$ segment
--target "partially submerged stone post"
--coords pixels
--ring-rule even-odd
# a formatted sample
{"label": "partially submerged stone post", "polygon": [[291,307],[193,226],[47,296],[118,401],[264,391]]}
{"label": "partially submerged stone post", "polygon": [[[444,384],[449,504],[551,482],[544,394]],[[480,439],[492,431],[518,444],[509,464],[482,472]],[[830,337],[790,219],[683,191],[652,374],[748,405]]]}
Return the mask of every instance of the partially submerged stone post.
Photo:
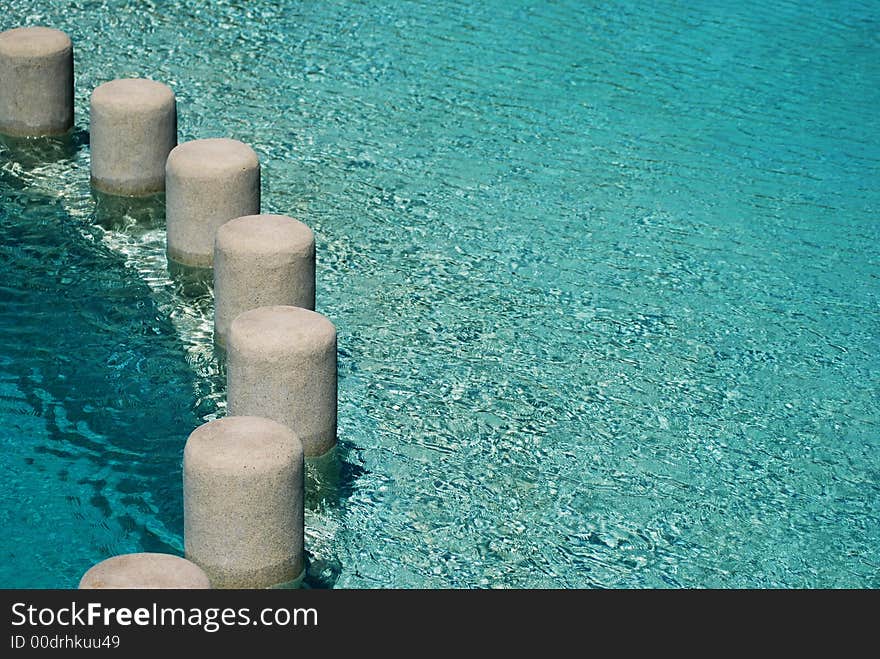
{"label": "partially submerged stone post", "polygon": [[191,434],[185,446],[183,470],[184,510],[184,539],[186,557],[206,571],[214,588],[265,588],[296,583],[304,574],[304,468],[302,444],[292,430],[272,420],[250,416],[231,416],[203,424]]}
{"label": "partially submerged stone post", "polygon": [[165,165],[167,157],[177,142],[177,119],[175,94],[167,85],[149,79],[120,79],[105,83],[96,88],[91,95],[90,112],[91,181],[94,188],[104,193],[125,196],[141,196],[162,192],[165,188]]}
{"label": "partially submerged stone post", "polygon": [[86,572],[79,583],[79,589],[207,589],[211,587],[208,577],[203,570],[193,563],[181,557],[159,553],[136,553],[116,556],[100,562]]}
{"label": "partially submerged stone post", "polygon": [[228,413],[234,415],[255,415],[273,419],[291,428],[301,440],[307,457],[322,456],[336,445],[337,417],[337,339],[335,327],[327,318],[316,312],[293,306],[270,306],[249,310],[236,317],[229,330],[227,349],[227,367]]}
{"label": "partially submerged stone post", "polygon": [[183,266],[210,268],[213,263],[215,233],[220,226],[234,218],[260,213],[260,166],[258,156],[248,145],[236,140],[221,138],[195,140],[178,145],[169,154],[166,164],[166,207],[167,253],[169,259]]}
{"label": "partially submerged stone post", "polygon": [[264,214],[236,218],[222,225],[216,233],[214,260],[215,338],[219,346],[225,346],[230,325],[236,316],[251,309],[264,306],[285,305],[315,309],[315,241],[313,232],[305,224],[287,216]]}
{"label": "partially submerged stone post", "polygon": [[0,33],[0,133],[16,136],[41,136],[66,134],[72,127],[74,122],[74,83],[72,42],[64,32],[46,27],[20,27]]}

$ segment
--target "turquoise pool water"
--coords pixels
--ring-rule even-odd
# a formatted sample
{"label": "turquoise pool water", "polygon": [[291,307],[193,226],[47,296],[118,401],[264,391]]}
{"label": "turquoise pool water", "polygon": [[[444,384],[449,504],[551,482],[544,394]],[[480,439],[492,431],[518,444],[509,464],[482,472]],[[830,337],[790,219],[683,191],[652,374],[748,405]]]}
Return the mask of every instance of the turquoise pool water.
{"label": "turquoise pool water", "polygon": [[93,198],[89,190],[88,95],[95,86],[115,77],[148,76],[169,83],[178,94],[181,140],[226,135],[253,144],[264,164],[264,211],[290,213],[314,227],[318,243],[318,308],[339,327],[341,484],[327,496],[310,496],[306,517],[311,587],[880,587],[880,75],[880,6],[875,2],[507,2],[59,2],[10,0],[0,28],[47,23],[71,34],[76,51],[77,132],[67,149],[5,142],[0,152],[0,587],[73,587],[87,567],[112,554],[143,550],[182,552],[180,464],[184,441],[193,427],[225,413],[225,385],[211,350],[211,291],[181,287],[165,273],[162,201],[128,204]]}

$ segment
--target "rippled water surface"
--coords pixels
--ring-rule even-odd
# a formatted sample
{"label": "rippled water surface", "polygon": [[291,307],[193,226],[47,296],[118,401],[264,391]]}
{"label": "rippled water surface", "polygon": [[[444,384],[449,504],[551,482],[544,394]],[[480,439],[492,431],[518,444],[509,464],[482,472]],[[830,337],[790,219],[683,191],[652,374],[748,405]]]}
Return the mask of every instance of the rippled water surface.
{"label": "rippled water surface", "polygon": [[88,2],[10,1],[0,13],[0,29],[44,23],[67,31],[76,43],[77,128],[69,144],[2,142],[0,150],[0,586],[73,587],[87,567],[110,555],[135,550],[182,552],[181,455],[186,437],[198,424],[225,414],[225,384],[211,347],[211,289],[173,280],[165,269],[163,200],[131,202],[94,197],[89,188],[88,97],[94,86],[116,77],[147,76],[169,83],[178,95],[181,140],[228,135],[252,144],[264,163],[264,211],[292,214],[315,228],[318,245],[318,308],[339,327],[341,481],[307,501],[307,539],[312,587],[880,587],[880,83],[880,6],[875,2],[575,2]]}

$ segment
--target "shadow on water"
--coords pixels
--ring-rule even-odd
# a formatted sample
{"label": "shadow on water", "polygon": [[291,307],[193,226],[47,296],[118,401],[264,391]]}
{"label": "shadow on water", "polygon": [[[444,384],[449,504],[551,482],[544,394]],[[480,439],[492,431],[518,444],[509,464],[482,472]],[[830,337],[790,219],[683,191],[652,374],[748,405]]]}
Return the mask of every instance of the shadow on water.
{"label": "shadow on water", "polygon": [[334,587],[340,576],[342,571],[342,564],[337,557],[315,559],[311,553],[306,550],[306,573],[302,583],[301,587],[305,589],[330,589]]}
{"label": "shadow on water", "polygon": [[[4,375],[12,378],[35,416],[40,419],[45,433],[18,443],[20,452],[4,456],[38,479],[54,479],[69,502],[42,507],[42,514],[70,520],[73,535],[60,545],[44,546],[42,562],[58,562],[58,552],[65,552],[65,571],[54,574],[50,587],[73,583],[94,561],[128,551],[182,552],[182,518],[181,457],[186,438],[207,416],[218,413],[211,382],[193,371],[172,320],[158,308],[147,284],[125,262],[125,258],[98,241],[84,239],[91,229],[71,216],[59,200],[36,191],[14,171],[0,170],[0,268],[5,278],[0,289],[0,350]],[[346,460],[344,445],[320,459],[308,461],[306,505],[312,511],[331,511],[351,495],[364,469]],[[163,196],[143,198],[112,197],[93,190],[95,221],[106,230],[147,231],[163,226],[164,217]],[[199,300],[211,295],[212,270],[170,265],[175,296]],[[303,588],[332,588],[343,567],[334,555],[309,556]],[[218,376],[225,380],[225,359],[217,359]]]}
{"label": "shadow on water", "polygon": [[337,506],[353,493],[356,481],[365,473],[363,468],[344,459],[341,447],[337,446],[323,456],[306,459],[306,471],[305,488],[306,492],[305,505],[308,510],[316,511]]}
{"label": "shadow on water", "polygon": [[[362,467],[347,460],[345,456],[347,452],[344,444],[340,444],[322,457],[306,459],[305,506],[308,511],[323,512],[336,508],[354,492],[356,481],[367,471]],[[333,588],[341,575],[343,565],[336,555],[317,557],[306,551],[307,562],[306,573],[302,583],[302,588],[321,589]]]}
{"label": "shadow on water", "polygon": [[73,160],[82,149],[89,144],[89,131],[74,129],[62,136],[34,137],[21,137],[4,135],[0,134],[0,151],[5,159],[16,164],[26,171],[32,170],[49,164]]}
{"label": "shadow on water", "polygon": [[[6,374],[11,376],[49,435],[44,439],[26,438],[31,454],[18,456],[89,489],[78,496],[107,517],[102,524],[113,527],[112,532],[83,527],[83,537],[68,539],[79,546],[99,546],[100,553],[112,553],[118,545],[105,543],[111,538],[122,547],[179,552],[182,526],[181,456],[186,437],[201,422],[193,401],[207,399],[206,383],[197,378],[187,363],[174,326],[156,307],[147,285],[125,264],[124,259],[97,241],[83,240],[83,225],[70,216],[58,200],[33,192],[14,174],[0,170],[0,266],[5,278],[0,294],[0,349]],[[60,509],[50,513],[70,517],[72,511]],[[84,460],[93,465],[85,470]]]}

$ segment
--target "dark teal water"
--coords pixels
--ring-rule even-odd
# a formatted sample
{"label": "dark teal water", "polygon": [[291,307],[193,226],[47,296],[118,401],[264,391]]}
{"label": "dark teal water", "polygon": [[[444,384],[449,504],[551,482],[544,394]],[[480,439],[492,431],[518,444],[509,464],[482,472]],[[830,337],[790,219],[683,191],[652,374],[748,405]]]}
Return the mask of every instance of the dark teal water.
{"label": "dark teal water", "polygon": [[489,2],[159,3],[10,1],[0,27],[47,23],[70,33],[77,55],[77,132],[67,152],[9,143],[0,149],[0,586],[71,587],[92,563],[122,551],[182,551],[180,463],[185,438],[196,425],[225,414],[225,387],[211,348],[211,291],[183,290],[165,272],[162,204],[114,204],[90,195],[87,106],[91,88],[114,77],[147,76],[169,83],[179,96],[181,139],[230,135],[254,145],[264,164],[264,211],[290,213],[314,227],[318,243],[318,308],[339,326],[341,483],[335,496],[310,498],[306,515],[311,587],[880,587],[880,65],[880,4],[873,2]]}

